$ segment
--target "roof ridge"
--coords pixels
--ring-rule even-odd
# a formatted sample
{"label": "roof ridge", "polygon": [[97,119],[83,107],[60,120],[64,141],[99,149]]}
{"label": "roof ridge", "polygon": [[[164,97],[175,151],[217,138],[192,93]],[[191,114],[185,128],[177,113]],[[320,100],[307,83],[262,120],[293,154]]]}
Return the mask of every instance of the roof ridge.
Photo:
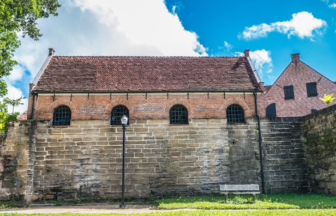
{"label": "roof ridge", "polygon": [[137,58],[240,58],[245,56],[58,56],[56,55],[52,57],[82,57],[97,58],[101,57],[105,58],[116,57],[120,57]]}

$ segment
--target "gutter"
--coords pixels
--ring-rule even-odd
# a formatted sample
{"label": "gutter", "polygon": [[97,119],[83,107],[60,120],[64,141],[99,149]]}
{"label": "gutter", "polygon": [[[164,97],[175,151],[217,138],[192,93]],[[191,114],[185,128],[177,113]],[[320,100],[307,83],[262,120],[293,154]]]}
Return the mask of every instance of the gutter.
{"label": "gutter", "polygon": [[258,119],[258,123],[259,139],[259,146],[260,162],[261,172],[262,188],[262,194],[265,194],[265,189],[264,176],[263,167],[262,150],[261,131],[260,120],[260,116],[258,114],[257,96],[257,95],[255,92],[253,93],[255,97],[255,103],[256,115]]}
{"label": "gutter", "polygon": [[32,111],[32,115],[31,119],[34,119],[34,112],[35,108],[34,110],[35,102],[35,98],[36,94],[33,90],[32,92],[33,98]]}

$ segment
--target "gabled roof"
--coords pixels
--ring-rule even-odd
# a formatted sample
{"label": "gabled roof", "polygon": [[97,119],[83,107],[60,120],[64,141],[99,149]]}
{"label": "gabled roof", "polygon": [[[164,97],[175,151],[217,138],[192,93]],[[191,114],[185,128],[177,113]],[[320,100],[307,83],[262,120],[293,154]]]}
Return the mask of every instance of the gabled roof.
{"label": "gabled roof", "polygon": [[[283,75],[288,68],[293,64],[296,64],[294,63],[292,61],[280,75],[277,79],[273,84],[274,85],[270,85],[270,88],[266,91],[265,89],[266,94],[265,92],[266,95],[272,87],[275,86],[275,85],[277,82]],[[299,59],[297,62],[297,63],[300,62],[306,66],[310,68],[317,73],[331,82],[335,84],[336,84],[336,82],[331,81],[331,80],[319,72],[314,69],[310,66]]]}
{"label": "gabled roof", "polygon": [[148,92],[181,91],[258,91],[260,89],[249,63],[246,57],[101,57],[53,56],[37,83],[34,89],[37,92]]}

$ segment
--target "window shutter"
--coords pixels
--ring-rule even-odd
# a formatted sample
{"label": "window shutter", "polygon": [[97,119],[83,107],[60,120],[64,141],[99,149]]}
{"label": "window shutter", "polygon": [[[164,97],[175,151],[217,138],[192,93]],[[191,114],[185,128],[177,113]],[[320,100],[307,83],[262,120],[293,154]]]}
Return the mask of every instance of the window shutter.
{"label": "window shutter", "polygon": [[306,84],[307,90],[307,96],[310,97],[316,96],[318,95],[317,92],[316,82],[312,82],[314,83],[308,83]]}
{"label": "window shutter", "polygon": [[293,85],[289,86],[285,86],[284,88],[285,98],[286,100],[290,99],[294,99],[294,94]]}

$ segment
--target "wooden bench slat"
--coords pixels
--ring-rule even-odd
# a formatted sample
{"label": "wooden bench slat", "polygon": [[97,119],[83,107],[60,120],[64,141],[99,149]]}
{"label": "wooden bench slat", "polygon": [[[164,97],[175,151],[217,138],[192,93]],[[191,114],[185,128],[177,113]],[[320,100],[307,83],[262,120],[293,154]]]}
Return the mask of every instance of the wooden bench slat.
{"label": "wooden bench slat", "polygon": [[220,192],[220,194],[260,194],[260,192]]}
{"label": "wooden bench slat", "polygon": [[220,185],[220,191],[258,191],[259,189],[259,185],[255,184],[245,185],[230,185],[226,184],[224,185]]}

